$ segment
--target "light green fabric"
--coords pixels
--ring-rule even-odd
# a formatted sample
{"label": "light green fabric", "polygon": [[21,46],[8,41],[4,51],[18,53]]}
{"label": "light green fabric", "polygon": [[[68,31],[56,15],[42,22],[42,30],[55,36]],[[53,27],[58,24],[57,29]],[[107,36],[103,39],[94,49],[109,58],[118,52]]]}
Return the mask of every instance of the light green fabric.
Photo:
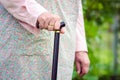
{"label": "light green fabric", "polygon": [[[0,5],[0,80],[50,80],[51,78],[52,64],[53,48],[54,36],[54,32],[50,32],[45,30],[41,30],[40,32],[40,36],[39,38],[35,38],[35,36],[26,30],[18,23],[16,19],[15,19],[3,8],[1,4]],[[49,11],[55,14],[56,14],[60,15],[63,21],[65,21],[66,25],[66,30],[65,34],[61,35],[60,44],[59,58],[58,75],[58,79],[56,80],[71,80],[72,76],[74,59],[75,51],[75,33],[76,23],[78,12],[78,8],[79,0],[36,0]]]}

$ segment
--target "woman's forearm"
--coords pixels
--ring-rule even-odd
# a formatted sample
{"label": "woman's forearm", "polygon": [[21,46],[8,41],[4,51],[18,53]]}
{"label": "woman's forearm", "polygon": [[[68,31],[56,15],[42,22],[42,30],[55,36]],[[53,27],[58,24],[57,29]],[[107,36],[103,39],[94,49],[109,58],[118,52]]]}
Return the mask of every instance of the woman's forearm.
{"label": "woman's forearm", "polygon": [[46,12],[46,9],[44,8],[34,0],[0,0],[1,3],[8,12],[10,13],[17,19],[22,23],[23,22],[34,27],[36,27],[36,22],[38,17],[41,13]]}
{"label": "woman's forearm", "polygon": [[81,0],[80,1],[79,6],[79,10],[77,22],[76,31],[76,51],[87,51],[87,47],[85,34],[84,25],[83,13],[82,9],[82,5]]}

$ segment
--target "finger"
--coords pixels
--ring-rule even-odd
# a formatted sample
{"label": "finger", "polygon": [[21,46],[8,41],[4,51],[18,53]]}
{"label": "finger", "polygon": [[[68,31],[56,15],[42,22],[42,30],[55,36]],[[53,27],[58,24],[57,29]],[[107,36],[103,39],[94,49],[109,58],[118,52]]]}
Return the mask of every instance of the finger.
{"label": "finger", "polygon": [[61,32],[63,35],[65,32],[66,28],[64,27],[62,27]]}
{"label": "finger", "polygon": [[81,71],[81,67],[79,62],[78,61],[74,62],[76,63],[76,70],[79,75]]}
{"label": "finger", "polygon": [[55,26],[56,20],[53,18],[52,18],[49,23],[49,25],[54,26]]}
{"label": "finger", "polygon": [[56,21],[52,18],[49,23],[48,28],[49,31],[53,31],[55,22]]}
{"label": "finger", "polygon": [[56,30],[60,30],[60,20],[61,20],[60,16],[56,15],[54,15],[54,17],[56,20],[56,22],[54,28]]}
{"label": "finger", "polygon": [[88,74],[89,69],[89,65],[87,64],[83,64],[81,68],[81,71],[80,76],[84,76],[87,72]]}
{"label": "finger", "polygon": [[43,15],[39,20],[39,26],[42,28],[40,29],[44,29],[45,23],[45,17]]}
{"label": "finger", "polygon": [[47,20],[46,18],[44,29],[45,28],[46,30],[49,25],[51,19],[52,18],[48,16]]}
{"label": "finger", "polygon": [[80,76],[84,76],[88,71],[84,68],[82,66],[82,69],[80,75]]}
{"label": "finger", "polygon": [[48,28],[47,26],[48,31],[53,31],[53,26],[49,25],[48,24]]}
{"label": "finger", "polygon": [[42,30],[44,27],[44,23],[46,23],[42,20],[39,20],[39,25]]}
{"label": "finger", "polygon": [[54,30],[60,30],[60,20],[57,20],[55,23]]}

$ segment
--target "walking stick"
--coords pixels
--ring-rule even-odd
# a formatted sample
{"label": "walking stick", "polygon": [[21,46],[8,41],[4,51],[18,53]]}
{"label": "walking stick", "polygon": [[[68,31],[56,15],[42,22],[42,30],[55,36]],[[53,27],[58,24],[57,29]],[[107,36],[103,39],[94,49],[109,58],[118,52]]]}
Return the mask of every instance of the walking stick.
{"label": "walking stick", "polygon": [[[60,30],[56,30],[55,32],[54,41],[54,45],[53,54],[53,58],[52,69],[52,73],[51,80],[57,80],[57,71],[58,61],[59,47],[59,42],[60,34]],[[60,29],[66,25],[64,24],[66,23],[62,22],[60,24]]]}

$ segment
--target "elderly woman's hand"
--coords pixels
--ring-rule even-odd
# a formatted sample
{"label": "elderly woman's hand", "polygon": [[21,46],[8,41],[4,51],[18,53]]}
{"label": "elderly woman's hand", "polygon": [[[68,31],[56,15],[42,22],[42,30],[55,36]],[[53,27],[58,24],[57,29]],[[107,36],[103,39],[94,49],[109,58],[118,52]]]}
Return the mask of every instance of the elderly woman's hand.
{"label": "elderly woman's hand", "polygon": [[[41,29],[46,29],[50,31],[59,30],[60,28],[60,23],[61,19],[58,15],[52,14],[48,12],[44,12],[46,13],[42,13],[38,18],[39,25]],[[65,28],[63,27],[60,32],[63,33],[65,32]]]}
{"label": "elderly woman's hand", "polygon": [[83,51],[79,52],[76,52],[75,55],[75,60],[77,73],[81,76],[86,75],[84,74],[88,73],[89,70],[90,60],[89,60],[87,52],[81,52]]}

